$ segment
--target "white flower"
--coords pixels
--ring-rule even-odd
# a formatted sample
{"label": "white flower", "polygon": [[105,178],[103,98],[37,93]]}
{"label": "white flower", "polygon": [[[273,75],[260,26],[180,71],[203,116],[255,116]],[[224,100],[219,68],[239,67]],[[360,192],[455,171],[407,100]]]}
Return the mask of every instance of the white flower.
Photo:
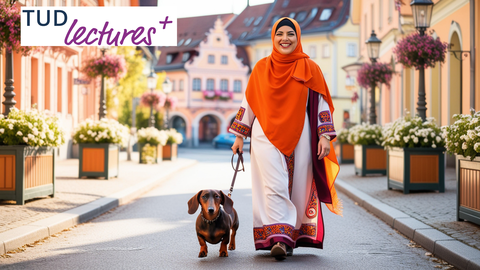
{"label": "white flower", "polygon": [[18,131],[16,135],[19,136],[23,136],[23,133],[20,131]]}
{"label": "white flower", "polygon": [[[4,128],[0,129],[0,133],[3,134],[4,133],[4,129],[2,129]],[[1,114],[0,113],[0,115],[1,115]],[[3,115],[2,114],[2,116],[3,116]]]}
{"label": "white flower", "polygon": [[434,142],[431,147],[434,148],[436,148],[436,144]]}
{"label": "white flower", "polygon": [[28,142],[28,138],[27,137],[23,137],[23,139],[27,144]]}
{"label": "white flower", "polygon": [[13,124],[9,124],[8,127],[10,130],[13,130],[13,126],[14,128]]}
{"label": "white flower", "polygon": [[428,143],[428,139],[426,137],[424,140],[425,143]]}
{"label": "white flower", "polygon": [[80,134],[79,137],[80,139],[84,139],[85,136],[82,134]]}
{"label": "white flower", "polygon": [[418,137],[414,137],[413,141],[414,143],[418,143],[419,140]]}
{"label": "white flower", "polygon": [[469,147],[467,145],[465,141],[462,145],[462,149],[465,150]]}
{"label": "white flower", "polygon": [[32,130],[34,135],[37,136],[38,136],[39,133],[37,128],[35,128],[37,127],[33,128],[33,130]]}
{"label": "white flower", "polygon": [[28,134],[27,137],[31,140],[33,140],[35,138],[34,135],[30,134]]}
{"label": "white flower", "polygon": [[437,136],[436,139],[436,140],[438,144],[441,140],[441,137]]}

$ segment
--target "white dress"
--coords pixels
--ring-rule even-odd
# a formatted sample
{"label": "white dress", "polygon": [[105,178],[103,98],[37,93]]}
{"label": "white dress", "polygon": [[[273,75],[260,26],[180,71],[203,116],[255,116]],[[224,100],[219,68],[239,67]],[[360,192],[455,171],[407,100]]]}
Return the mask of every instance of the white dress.
{"label": "white dress", "polygon": [[[306,111],[302,134],[292,156],[288,157],[279,151],[269,140],[264,133],[259,121],[255,121],[255,116],[245,97],[239,111],[229,131],[237,135],[245,137],[251,137],[251,161],[254,239],[256,249],[269,249],[277,242],[283,242],[292,247],[306,246],[322,248],[324,231],[321,209],[313,179],[311,154],[311,144],[309,119]],[[319,101],[317,131],[318,135],[325,134],[336,136],[328,104],[319,93]]]}

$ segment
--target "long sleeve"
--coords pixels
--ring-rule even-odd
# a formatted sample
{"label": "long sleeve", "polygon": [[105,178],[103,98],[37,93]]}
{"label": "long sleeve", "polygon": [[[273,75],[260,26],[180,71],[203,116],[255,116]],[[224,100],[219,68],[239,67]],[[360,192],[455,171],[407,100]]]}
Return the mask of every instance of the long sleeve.
{"label": "long sleeve", "polygon": [[255,116],[247,101],[245,97],[244,98],[240,108],[236,116],[234,121],[230,127],[228,131],[236,135],[244,137],[250,137],[251,133],[251,127]]}
{"label": "long sleeve", "polygon": [[330,136],[332,140],[336,137],[336,132],[334,127],[332,115],[331,115],[328,103],[324,100],[322,95],[320,93],[319,96],[319,104],[318,113],[319,111],[317,122],[317,132],[318,136],[325,134]]}

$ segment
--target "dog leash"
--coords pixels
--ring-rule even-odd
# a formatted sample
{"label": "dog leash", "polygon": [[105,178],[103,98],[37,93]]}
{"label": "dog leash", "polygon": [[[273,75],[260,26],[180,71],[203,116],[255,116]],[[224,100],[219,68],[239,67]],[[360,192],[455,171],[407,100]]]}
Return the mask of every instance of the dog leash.
{"label": "dog leash", "polygon": [[[228,195],[230,198],[233,191],[233,188],[235,183],[237,172],[242,171],[245,171],[244,168],[243,156],[241,152],[237,149],[237,153],[239,157],[238,157],[237,161],[236,168],[234,168],[233,163],[234,158],[235,154],[232,155],[231,164],[234,171],[234,174],[232,182]],[[242,168],[240,171],[239,167],[241,161],[242,167]]]}

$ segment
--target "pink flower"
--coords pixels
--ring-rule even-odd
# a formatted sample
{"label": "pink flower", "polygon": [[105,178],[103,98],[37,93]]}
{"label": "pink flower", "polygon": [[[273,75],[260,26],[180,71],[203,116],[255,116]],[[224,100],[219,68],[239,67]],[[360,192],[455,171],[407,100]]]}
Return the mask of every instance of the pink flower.
{"label": "pink flower", "polygon": [[162,92],[155,91],[153,92],[147,92],[143,93],[140,100],[142,105],[146,106],[147,107],[153,106],[154,107],[162,107],[164,106],[166,97],[164,93]]}
{"label": "pink flower", "polygon": [[365,63],[358,72],[357,77],[357,81],[359,85],[365,88],[370,88],[373,83],[381,83],[385,84],[389,87],[393,71],[389,64],[383,63],[375,63],[373,64]]}

